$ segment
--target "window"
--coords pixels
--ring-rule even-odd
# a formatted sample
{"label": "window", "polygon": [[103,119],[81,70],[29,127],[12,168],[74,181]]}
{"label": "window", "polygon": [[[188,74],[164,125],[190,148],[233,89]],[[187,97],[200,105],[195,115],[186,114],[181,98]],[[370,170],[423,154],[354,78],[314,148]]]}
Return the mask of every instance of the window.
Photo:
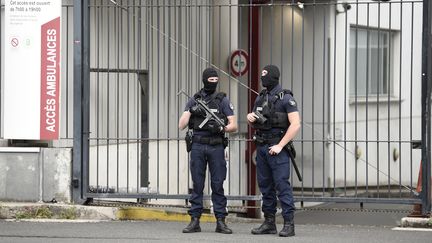
{"label": "window", "polygon": [[[392,88],[390,75],[391,73],[391,67],[390,50],[393,33],[386,30],[369,29],[357,27],[351,27],[350,32],[350,95],[366,96],[367,95],[388,95]],[[357,31],[357,39],[356,36],[356,29]]]}

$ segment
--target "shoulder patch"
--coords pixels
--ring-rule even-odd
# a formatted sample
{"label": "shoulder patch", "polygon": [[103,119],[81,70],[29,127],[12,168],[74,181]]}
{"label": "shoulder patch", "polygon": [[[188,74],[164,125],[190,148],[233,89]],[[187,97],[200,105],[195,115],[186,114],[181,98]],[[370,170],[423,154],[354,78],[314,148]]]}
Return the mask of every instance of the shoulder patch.
{"label": "shoulder patch", "polygon": [[234,107],[232,103],[230,101],[229,106],[232,111],[234,111]]}
{"label": "shoulder patch", "polygon": [[288,102],[291,106],[296,107],[297,105],[297,104],[295,100],[293,99],[295,98],[291,98],[291,100],[290,98]]}

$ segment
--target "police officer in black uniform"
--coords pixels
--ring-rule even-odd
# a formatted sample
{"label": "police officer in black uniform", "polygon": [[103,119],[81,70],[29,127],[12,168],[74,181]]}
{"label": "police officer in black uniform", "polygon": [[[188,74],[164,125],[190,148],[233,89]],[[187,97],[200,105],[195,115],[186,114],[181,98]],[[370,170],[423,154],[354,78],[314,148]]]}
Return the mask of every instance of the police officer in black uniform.
{"label": "police officer in black uniform", "polygon": [[[227,169],[224,154],[224,149],[227,145],[228,140],[225,136],[225,132],[236,132],[237,126],[232,105],[224,93],[216,92],[218,81],[218,73],[212,68],[208,68],[203,71],[202,78],[204,88],[195,94],[193,99],[189,99],[186,105],[185,110],[179,121],[179,127],[182,131],[187,125],[193,132],[192,140],[190,168],[193,182],[193,189],[190,200],[191,204],[191,208],[188,212],[191,217],[191,221],[187,227],[183,229],[183,233],[201,232],[199,220],[203,210],[203,193],[206,169],[208,163],[211,179],[212,198],[214,213],[217,220],[216,232],[230,234],[233,232],[225,223],[227,200],[224,194],[223,184],[226,177]],[[195,101],[199,99],[203,100],[207,105],[220,119],[224,121],[224,126],[219,125],[215,120],[210,119],[203,127],[199,127],[206,118],[206,113],[199,107]]]}
{"label": "police officer in black uniform", "polygon": [[254,137],[257,147],[257,153],[256,160],[258,185],[262,194],[262,209],[265,218],[264,222],[260,227],[252,229],[252,234],[277,234],[275,217],[277,201],[276,196],[279,198],[282,209],[282,215],[284,219],[284,224],[283,228],[278,234],[283,237],[295,235],[294,226],[294,212],[295,210],[292,189],[289,181],[290,169],[290,158],[287,151],[283,148],[295,137],[300,128],[300,118],[296,103],[290,90],[283,90],[279,84],[280,71],[275,65],[267,65],[262,71],[261,81],[263,86],[265,87],[255,101],[253,111],[247,115],[248,122],[257,130]]}

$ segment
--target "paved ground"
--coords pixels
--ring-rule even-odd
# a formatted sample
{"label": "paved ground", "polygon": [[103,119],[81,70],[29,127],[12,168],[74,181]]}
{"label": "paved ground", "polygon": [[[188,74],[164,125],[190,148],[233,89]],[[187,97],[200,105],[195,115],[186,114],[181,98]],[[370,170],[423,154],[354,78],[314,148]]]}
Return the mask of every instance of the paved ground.
{"label": "paved ground", "polygon": [[[60,221],[44,220],[35,222],[31,221],[0,220],[0,242],[102,242],[106,243],[115,242],[244,242],[250,243],[255,242],[327,242],[331,243],[362,242],[372,243],[399,242],[431,242],[432,234],[432,229],[407,229],[395,230],[401,219],[409,214],[413,206],[397,205],[366,204],[361,209],[359,204],[332,203],[308,205],[305,209],[297,210],[295,218],[297,235],[293,238],[282,238],[275,235],[255,236],[250,234],[250,230],[263,220],[237,217],[235,213],[231,213],[228,219],[230,227],[234,230],[234,234],[228,235],[214,233],[215,223],[202,223],[202,233],[186,234],[181,233],[182,229],[186,226],[187,222],[148,221],[89,221],[84,220]],[[169,218],[173,213],[168,210],[161,215],[160,219]],[[278,215],[278,229],[281,229],[282,218]],[[188,220],[188,215],[183,215],[179,220]],[[187,209],[176,209],[180,215]],[[97,209],[91,205],[86,210]],[[109,208],[103,209],[109,211],[113,210]],[[142,219],[149,219],[148,215]]]}
{"label": "paved ground", "polygon": [[296,211],[296,222],[300,224],[317,224],[350,225],[373,226],[385,226],[392,227],[399,226],[401,219],[409,214],[413,207],[410,205],[395,205],[365,204],[361,209],[359,204],[337,203],[327,203]]}
{"label": "paved ground", "polygon": [[146,221],[120,221],[89,223],[74,223],[16,222],[0,221],[0,242],[102,242],[106,243],[113,242],[232,242],[297,242],[343,243],[352,242],[382,243],[387,242],[429,242],[432,237],[432,231],[421,232],[413,231],[394,231],[391,227],[379,226],[333,225],[323,225],[319,224],[311,225],[296,225],[296,236],[291,238],[283,238],[273,235],[254,236],[250,234],[250,230],[256,224],[243,223],[230,224],[235,233],[231,235],[218,234],[214,232],[215,225],[211,223],[202,224],[202,233],[186,234],[180,233],[186,223],[178,222]]}

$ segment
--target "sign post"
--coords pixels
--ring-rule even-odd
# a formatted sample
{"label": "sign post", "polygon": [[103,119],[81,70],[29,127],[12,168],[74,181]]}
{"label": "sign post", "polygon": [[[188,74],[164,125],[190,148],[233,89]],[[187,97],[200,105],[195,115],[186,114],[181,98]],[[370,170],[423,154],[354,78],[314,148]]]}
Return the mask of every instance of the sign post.
{"label": "sign post", "polygon": [[61,14],[61,1],[57,0],[7,0],[5,4],[5,71],[4,76],[5,80],[4,87],[4,139],[24,139],[47,140],[58,139],[59,135],[60,107],[59,99],[60,83],[60,36]]}

